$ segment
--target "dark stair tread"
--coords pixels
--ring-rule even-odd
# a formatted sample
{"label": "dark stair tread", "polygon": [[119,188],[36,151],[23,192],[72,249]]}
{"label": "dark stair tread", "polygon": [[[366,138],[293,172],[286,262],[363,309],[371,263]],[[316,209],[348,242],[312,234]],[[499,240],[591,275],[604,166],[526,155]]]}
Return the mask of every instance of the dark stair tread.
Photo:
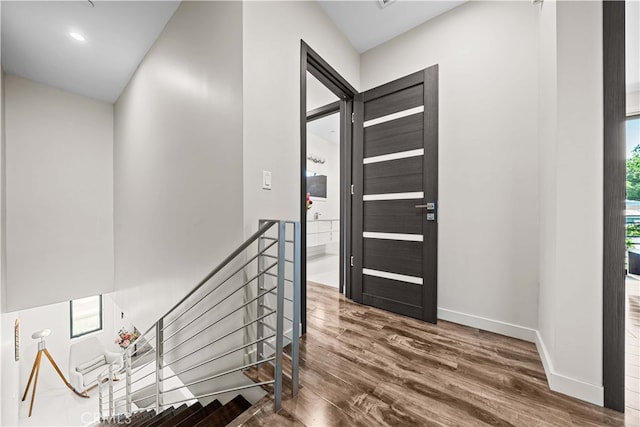
{"label": "dark stair tread", "polygon": [[175,408],[171,407],[158,413],[154,416],[140,425],[139,427],[149,427],[154,426],[158,424],[158,422],[163,422],[167,419],[166,418],[172,415],[174,409]]}
{"label": "dark stair tread", "polygon": [[149,427],[158,427],[158,426],[166,421],[171,419],[176,415],[180,413],[189,407],[185,404],[182,404],[182,405],[176,408],[171,408],[167,411],[162,411],[164,412],[160,415],[164,414],[164,416],[157,420],[151,423]]}
{"label": "dark stair tread", "polygon": [[155,414],[153,415],[149,415],[143,416],[128,424],[127,427],[139,427],[146,423],[148,421],[155,416]]}
{"label": "dark stair tread", "polygon": [[238,395],[222,407],[212,413],[203,420],[194,425],[194,427],[224,427],[252,406],[242,395]]}
{"label": "dark stair tread", "polygon": [[149,413],[141,416],[130,422],[127,426],[130,427],[139,427],[146,423],[149,420],[155,416],[155,412],[154,410],[153,414]]}
{"label": "dark stair tread", "polygon": [[154,416],[155,416],[155,411],[141,411],[136,413],[135,413],[130,417],[130,421],[129,426],[135,426],[139,425],[148,420]]}
{"label": "dark stair tread", "polygon": [[173,426],[178,427],[192,427],[200,421],[206,418],[210,414],[214,412],[223,406],[218,400],[214,400],[210,402],[210,403],[194,412],[189,416],[185,418],[181,421]]}
{"label": "dark stair tread", "polygon": [[194,413],[202,408],[201,402],[197,402],[192,405],[187,407],[183,410],[176,414],[171,418],[163,422],[159,427],[172,427],[176,425]]}

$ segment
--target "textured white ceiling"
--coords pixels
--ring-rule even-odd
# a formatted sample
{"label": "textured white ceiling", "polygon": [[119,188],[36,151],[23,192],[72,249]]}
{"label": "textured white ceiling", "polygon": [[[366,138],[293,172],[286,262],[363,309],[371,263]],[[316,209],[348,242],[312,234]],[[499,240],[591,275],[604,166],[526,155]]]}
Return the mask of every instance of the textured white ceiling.
{"label": "textured white ceiling", "polygon": [[[179,1],[96,1],[93,8],[85,1],[2,1],[2,65],[6,73],[16,75],[78,94],[110,103],[115,102],[146,53],[153,44],[179,5]],[[69,31],[76,31],[84,35],[88,41],[83,43],[72,40]]]}
{"label": "textured white ceiling", "polygon": [[382,9],[377,0],[345,1],[317,0],[321,7],[331,19],[346,36],[357,51],[361,53],[387,41],[437,16],[462,4],[466,1],[448,1],[424,0],[420,1],[398,0]]}

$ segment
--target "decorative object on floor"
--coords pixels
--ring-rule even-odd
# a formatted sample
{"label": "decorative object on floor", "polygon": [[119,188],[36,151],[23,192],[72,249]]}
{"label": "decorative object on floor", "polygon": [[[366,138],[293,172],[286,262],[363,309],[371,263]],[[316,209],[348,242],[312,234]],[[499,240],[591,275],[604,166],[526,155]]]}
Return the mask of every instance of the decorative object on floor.
{"label": "decorative object on floor", "polygon": [[[46,345],[45,338],[50,335],[51,331],[50,329],[43,329],[43,330],[32,333],[32,339],[39,339],[38,346],[38,350],[29,378],[22,400],[25,401],[32,379],[34,380],[29,412],[29,417],[31,417],[32,413],[41,361],[43,352],[48,359],[66,386],[79,396],[88,398],[89,396],[78,392],[66,379],[60,370],[53,358],[47,350]],[[35,374],[35,380],[34,377],[34,372]]]}
{"label": "decorative object on floor", "polygon": [[88,397],[88,391],[98,384],[98,375],[103,372],[111,365],[113,365],[113,372],[120,370],[124,365],[121,353],[107,351],[101,342],[95,336],[73,343],[69,351],[69,379],[75,390],[81,390],[82,394]]}
{"label": "decorative object on floor", "polygon": [[121,328],[115,341],[115,343],[119,345],[122,349],[126,349],[137,340],[141,333],[134,327],[133,333],[128,332],[126,328]]}
{"label": "decorative object on floor", "polygon": [[313,202],[310,198],[310,193],[307,193],[306,196],[306,206],[307,210],[311,209]]}

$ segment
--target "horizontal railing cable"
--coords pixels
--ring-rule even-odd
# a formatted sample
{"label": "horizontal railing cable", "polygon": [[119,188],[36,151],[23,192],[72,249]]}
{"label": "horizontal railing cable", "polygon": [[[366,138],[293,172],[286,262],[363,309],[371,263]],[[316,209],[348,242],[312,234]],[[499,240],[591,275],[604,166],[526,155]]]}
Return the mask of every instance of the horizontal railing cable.
{"label": "horizontal railing cable", "polygon": [[[236,313],[258,299],[269,293],[270,292],[265,292],[259,295],[248,301],[242,305],[218,319],[208,326],[203,328],[197,332],[192,335],[196,335],[202,332],[212,326],[232,315]],[[164,339],[165,344],[169,338],[175,336],[179,332],[184,329],[184,327],[188,326],[191,322],[189,324],[185,325],[179,330],[175,332],[175,333]],[[276,289],[274,286],[271,290]]]}
{"label": "horizontal railing cable", "polygon": [[[244,307],[238,307],[240,308],[236,309],[230,313],[229,313],[225,316],[217,320],[193,334],[179,343],[175,345],[174,345],[171,349],[163,351],[165,355],[192,339],[199,334],[213,326],[226,318],[231,315],[234,314]],[[236,291],[233,292],[237,292],[237,289]],[[165,342],[167,341],[162,341]]]}
{"label": "horizontal railing cable", "polygon": [[256,344],[261,341],[273,338],[276,336],[271,334],[271,336],[256,340],[244,345],[238,347],[199,363],[198,364],[182,370],[175,373],[174,374],[164,378],[165,381],[170,378],[172,378],[197,368],[205,365],[221,358],[225,357],[238,351]]}
{"label": "horizontal railing cable", "polygon": [[[283,297],[285,301],[287,301],[293,303],[293,300],[289,298],[288,299],[285,295],[285,297]],[[272,293],[272,295],[276,296],[278,295],[274,292],[270,292],[271,295]]]}
{"label": "horizontal railing cable", "polygon": [[[278,259],[278,257],[273,255],[267,254],[263,254],[264,257],[272,259]],[[285,262],[291,263],[295,262],[293,260],[285,259]]]}
{"label": "horizontal railing cable", "polygon": [[259,257],[263,252],[267,250],[276,243],[272,243],[269,247],[266,248],[262,251],[255,255],[249,260],[244,264],[229,275],[222,281],[212,289],[201,297],[187,308],[181,313],[175,317],[169,322],[164,325],[163,329],[166,329],[172,324],[196,306],[206,298],[226,283],[233,277],[244,269],[248,265]]}
{"label": "horizontal railing cable", "polygon": [[[247,281],[241,286],[230,293],[222,299],[199,315],[188,323],[184,325],[179,329],[164,339],[163,342],[165,342],[174,336],[188,326],[207,313],[211,310],[215,308],[223,302],[239,291],[243,289],[263,274],[273,268],[278,263],[274,263],[268,268],[259,273],[251,279]],[[165,325],[164,330],[168,329]]]}
{"label": "horizontal railing cable", "polygon": [[191,398],[187,398],[175,401],[169,403],[165,403],[164,406],[172,406],[178,403],[183,403],[195,399],[199,399],[207,397],[210,397],[226,393],[233,392],[255,387],[260,387],[266,385],[274,384],[275,383],[274,379],[269,381],[259,382],[248,385],[235,387],[222,390],[210,393],[203,394],[199,395],[195,395]]}
{"label": "horizontal railing cable", "polygon": [[155,370],[152,371],[137,379],[133,381],[131,381],[130,385],[132,385],[149,376],[150,375],[155,374]]}
{"label": "horizontal railing cable", "polygon": [[170,362],[165,364],[165,367],[175,363],[184,358],[190,356],[196,352],[201,350],[241,330],[250,325],[260,321],[264,318],[269,316],[275,313],[275,311],[273,311],[268,314],[261,316],[256,319],[244,324],[241,326],[223,335],[208,343],[201,346],[187,354],[175,359]]}
{"label": "horizontal railing cable", "polygon": [[168,393],[174,391],[176,391],[183,388],[188,387],[205,382],[246,369],[250,367],[275,360],[275,356],[270,358],[244,365],[240,367],[231,369],[224,372],[220,373],[207,377],[191,382],[185,383],[181,386],[176,387],[168,390],[165,390],[164,393]]}
{"label": "horizontal railing cable", "polygon": [[[276,278],[277,278],[277,275],[276,275],[272,273],[267,273],[265,274],[271,277]],[[292,280],[285,278],[285,282],[293,283],[293,280]],[[291,301],[290,299],[289,301]]]}
{"label": "horizontal railing cable", "polygon": [[[276,348],[273,344],[268,341],[265,341],[265,344],[269,347],[274,350],[276,350]],[[287,357],[290,360],[292,360],[292,356],[286,353],[283,353],[283,356]]]}
{"label": "horizontal railing cable", "polygon": [[162,316],[161,319],[165,318],[196,292],[216,274],[224,268],[262,235],[272,227],[278,221],[268,221],[255,233],[228,256],[215,268],[207,275],[189,292],[177,303]]}
{"label": "horizontal railing cable", "polygon": [[[265,240],[276,241],[277,243],[278,239],[277,238],[266,236],[262,236],[261,239]],[[285,240],[286,243],[290,243],[292,244],[295,242],[292,240]]]}

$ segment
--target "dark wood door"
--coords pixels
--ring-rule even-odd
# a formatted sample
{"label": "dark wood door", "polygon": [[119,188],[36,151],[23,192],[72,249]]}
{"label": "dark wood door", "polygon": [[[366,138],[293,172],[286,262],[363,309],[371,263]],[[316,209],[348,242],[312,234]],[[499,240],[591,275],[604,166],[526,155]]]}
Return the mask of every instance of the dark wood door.
{"label": "dark wood door", "polygon": [[426,69],[357,95],[354,101],[352,228],[352,297],[354,301],[434,323],[437,319],[437,227],[438,175],[438,65]]}

